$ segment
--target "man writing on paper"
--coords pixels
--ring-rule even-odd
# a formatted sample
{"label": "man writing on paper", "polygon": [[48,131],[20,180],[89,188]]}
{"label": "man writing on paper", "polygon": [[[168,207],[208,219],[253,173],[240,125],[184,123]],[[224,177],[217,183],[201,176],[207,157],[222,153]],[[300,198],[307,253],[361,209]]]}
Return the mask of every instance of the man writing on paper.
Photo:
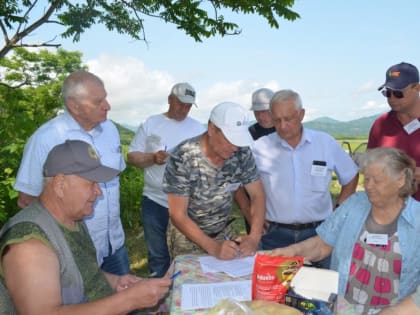
{"label": "man writing on paper", "polygon": [[[252,143],[252,139],[248,129],[247,111],[238,104],[227,102],[219,104],[212,110],[207,130],[204,134],[185,141],[176,147],[168,160],[163,181],[163,189],[168,195],[169,212],[172,224],[168,227],[168,245],[172,258],[177,255],[191,253],[207,253],[221,259],[230,259],[240,256],[254,255],[262,234],[265,211],[265,196],[252,153],[249,147]],[[249,235],[236,238],[230,225],[233,200],[233,193],[242,185],[250,196],[250,210],[245,215],[252,226]]]}

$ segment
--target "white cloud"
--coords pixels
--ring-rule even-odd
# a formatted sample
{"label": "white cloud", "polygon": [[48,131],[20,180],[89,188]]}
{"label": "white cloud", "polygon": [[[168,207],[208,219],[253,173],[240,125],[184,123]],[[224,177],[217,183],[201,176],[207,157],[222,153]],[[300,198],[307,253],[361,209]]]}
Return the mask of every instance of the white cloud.
{"label": "white cloud", "polygon": [[167,96],[171,87],[175,81],[171,75],[163,71],[147,69],[141,60],[131,57],[126,57],[105,55],[101,55],[98,59],[88,61],[87,63],[89,70],[98,75],[104,81],[106,89],[108,93],[108,99],[111,105],[110,118],[118,122],[136,126],[149,115],[161,112],[167,109]]}
{"label": "white cloud", "polygon": [[[104,81],[111,107],[109,118],[119,123],[127,124],[131,126],[138,126],[140,122],[151,115],[167,111],[167,97],[173,84],[179,81],[171,74],[162,70],[148,69],[142,60],[133,57],[115,56],[104,54],[97,59],[87,61],[88,69],[97,75]],[[219,103],[225,101],[236,102],[249,109],[251,105],[251,94],[255,90],[264,86],[275,90],[279,90],[279,84],[275,81],[270,81],[263,83],[252,81],[240,80],[229,82],[220,81],[204,87],[196,86],[193,79],[189,82],[197,89],[197,102],[198,106],[191,109],[190,115],[203,123],[207,122],[212,108]]]}
{"label": "white cloud", "polygon": [[[197,92],[197,106],[191,109],[190,116],[197,119],[202,123],[206,123],[214,106],[223,101],[232,101],[240,104],[245,108],[249,109],[251,105],[251,98],[252,92],[259,88],[266,87],[276,91],[281,88],[279,82],[274,80],[259,82],[255,80],[241,80],[223,81],[223,77],[219,81],[211,82],[205,86],[201,79],[192,73],[179,79],[173,74],[166,71],[148,68],[140,58],[105,54],[87,62],[89,69],[103,79],[108,93],[108,99],[111,105],[111,110],[108,117],[116,122],[136,127],[148,116],[166,111],[168,107],[167,102],[167,97],[174,83],[186,80],[194,86]],[[321,116],[327,116],[341,120],[348,120],[376,114],[385,111],[388,107],[387,103],[369,100],[354,110],[345,110],[346,106],[327,106],[334,101],[334,95],[330,95],[320,103],[314,102],[313,106],[306,107],[305,121],[309,121]],[[357,93],[361,93],[374,90],[373,82],[368,82],[359,88]],[[254,119],[251,110],[249,115],[250,121]]]}
{"label": "white cloud", "polygon": [[366,82],[357,88],[355,92],[353,93],[357,96],[360,96],[358,95],[369,93],[373,91],[376,91],[378,86],[377,82],[376,82],[372,80]]}
{"label": "white cloud", "polygon": [[362,106],[361,110],[373,110],[378,111],[383,110],[388,108],[388,104],[384,103],[380,103],[375,101],[367,101],[364,106]]}

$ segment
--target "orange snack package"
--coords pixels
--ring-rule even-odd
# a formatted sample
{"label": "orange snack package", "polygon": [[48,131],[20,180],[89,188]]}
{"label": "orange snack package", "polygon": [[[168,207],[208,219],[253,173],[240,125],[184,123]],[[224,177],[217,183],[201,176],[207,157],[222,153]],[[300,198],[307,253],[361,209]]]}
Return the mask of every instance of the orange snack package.
{"label": "orange snack package", "polygon": [[296,273],[303,264],[305,258],[298,256],[294,257],[272,256],[258,253],[255,259],[252,281],[252,300],[263,300],[284,303],[285,294],[287,293],[292,279]]}

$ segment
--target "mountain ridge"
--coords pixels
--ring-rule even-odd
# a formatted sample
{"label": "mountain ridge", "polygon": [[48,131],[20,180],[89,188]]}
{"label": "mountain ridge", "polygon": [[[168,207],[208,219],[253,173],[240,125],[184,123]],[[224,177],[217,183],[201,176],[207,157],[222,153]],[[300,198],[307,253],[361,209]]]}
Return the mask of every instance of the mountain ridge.
{"label": "mountain ridge", "polygon": [[[317,130],[323,131],[328,133],[336,138],[367,138],[371,127],[373,123],[382,113],[370,116],[363,117],[348,121],[341,121],[331,118],[327,116],[320,117],[307,122],[303,122],[304,127]],[[126,124],[122,124],[115,122],[119,129],[123,130],[125,135],[132,133],[133,136],[139,126],[131,126]],[[250,124],[254,124],[255,120],[250,123]]]}
{"label": "mountain ridge", "polygon": [[351,138],[355,137],[359,138],[363,137],[367,138],[369,133],[370,129],[374,122],[381,114],[377,114],[371,116],[363,117],[353,120],[344,122],[340,121],[327,117],[322,117],[303,123],[304,126],[308,128],[319,130],[326,132],[335,137],[347,137]]}

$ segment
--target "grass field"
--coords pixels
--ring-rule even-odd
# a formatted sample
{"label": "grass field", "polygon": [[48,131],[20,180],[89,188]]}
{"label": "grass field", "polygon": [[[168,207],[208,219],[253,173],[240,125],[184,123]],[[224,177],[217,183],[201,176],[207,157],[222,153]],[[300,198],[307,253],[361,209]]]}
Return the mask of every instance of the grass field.
{"label": "grass field", "polygon": [[[133,183],[132,177],[130,180],[131,185],[130,190],[132,189],[135,191],[130,193],[130,198],[126,198],[136,205],[131,204],[129,205],[130,209],[134,206],[138,208],[138,211],[128,213],[122,213],[122,215],[131,216],[123,221],[126,234],[126,243],[130,257],[132,272],[139,276],[147,276],[149,272],[147,264],[147,251],[144,238],[143,229],[140,223],[140,205],[139,201],[141,197],[137,187],[143,183]],[[343,149],[348,150],[349,147],[352,153],[357,149],[364,152],[366,148],[361,144],[366,143],[367,139],[339,139],[338,143],[349,143],[343,145]],[[245,234],[245,228],[242,216],[239,210],[236,207],[233,212],[233,216],[237,219],[232,224],[237,234]],[[333,176],[333,179],[330,185],[330,190],[334,204],[340,189],[336,176]],[[361,189],[363,182],[363,176],[360,176],[359,181],[359,189]],[[133,172],[139,172],[137,170]]]}

